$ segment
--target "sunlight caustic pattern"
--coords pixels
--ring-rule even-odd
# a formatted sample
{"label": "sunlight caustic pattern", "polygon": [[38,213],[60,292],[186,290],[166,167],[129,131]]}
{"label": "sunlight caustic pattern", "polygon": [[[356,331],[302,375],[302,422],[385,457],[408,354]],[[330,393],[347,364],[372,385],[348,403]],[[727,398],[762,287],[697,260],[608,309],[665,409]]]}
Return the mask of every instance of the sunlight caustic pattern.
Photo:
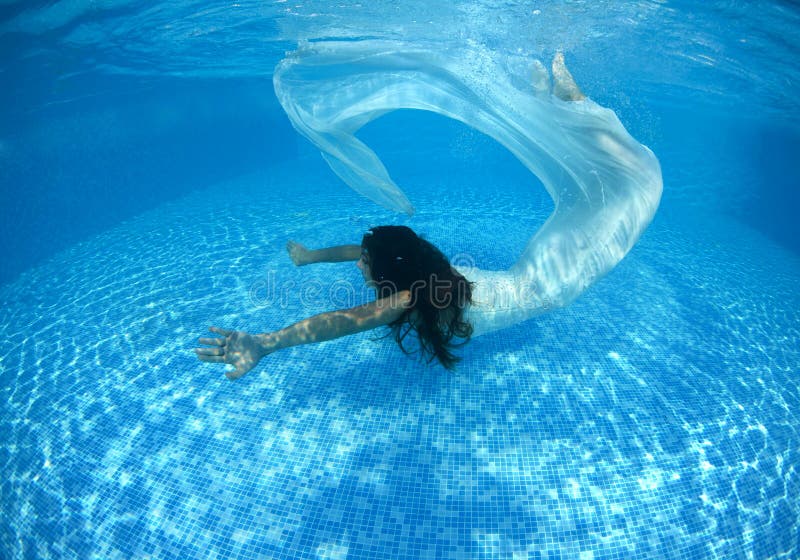
{"label": "sunlight caustic pattern", "polygon": [[[289,166],[266,177],[252,177],[167,204],[63,254],[1,291],[0,367],[2,400],[0,465],[6,475],[1,487],[0,556],[11,558],[237,558],[316,559],[320,558],[653,559],[796,558],[798,527],[798,420],[798,267],[764,271],[752,269],[750,247],[759,247],[767,262],[784,263],[786,254],[721,218],[717,230],[686,234],[667,219],[656,222],[624,266],[567,309],[469,344],[457,374],[422,367],[390,343],[369,333],[277,354],[239,383],[227,383],[218,369],[198,364],[191,351],[198,327],[214,316],[245,329],[270,329],[313,312],[295,290],[285,304],[251,305],[247,288],[269,270],[311,282],[331,277],[331,268],[297,269],[286,255],[279,235],[344,239],[358,229],[339,209],[357,198],[336,189],[323,168]],[[473,196],[462,211],[474,237],[497,226]],[[448,243],[446,208],[415,217],[421,230]],[[413,192],[422,209],[453,189],[449,184]],[[297,220],[292,213],[298,194],[325,226]],[[497,192],[497,202],[516,214],[531,213],[532,205],[511,209],[512,193]],[[254,196],[270,181],[288,186],[267,199]],[[369,221],[378,223],[387,213],[363,206]],[[356,281],[356,267],[341,265],[338,275]],[[524,239],[523,224],[513,223],[507,235]],[[736,249],[719,243],[728,236],[740,240]]]}

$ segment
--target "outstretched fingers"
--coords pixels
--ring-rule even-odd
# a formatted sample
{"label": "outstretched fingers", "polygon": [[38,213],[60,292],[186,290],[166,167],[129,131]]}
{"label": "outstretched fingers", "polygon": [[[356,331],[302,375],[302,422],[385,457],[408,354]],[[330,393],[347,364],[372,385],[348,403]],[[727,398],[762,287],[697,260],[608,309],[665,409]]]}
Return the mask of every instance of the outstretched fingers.
{"label": "outstretched fingers", "polygon": [[197,356],[201,361],[212,363],[226,363],[225,350],[227,336],[232,332],[227,330],[215,327],[209,327],[211,331],[221,335],[226,338],[216,338],[202,337],[198,339],[199,344],[207,345],[212,347],[200,347],[194,349]]}
{"label": "outstretched fingers", "polygon": [[225,338],[206,338],[202,337],[197,341],[201,344],[216,346],[221,346],[219,347],[225,346],[226,342]]}
{"label": "outstretched fingers", "polygon": [[202,351],[210,349],[205,349],[199,348],[194,350],[195,351],[199,360],[204,362],[211,363],[225,363],[225,357],[222,355],[209,354]]}
{"label": "outstretched fingers", "polygon": [[208,363],[221,363],[230,365],[235,369],[224,372],[225,376],[231,380],[240,378],[250,371],[258,362],[261,357],[257,348],[253,348],[255,338],[246,333],[214,327],[208,329],[221,337],[199,337],[199,343],[206,346],[194,349],[199,360]]}

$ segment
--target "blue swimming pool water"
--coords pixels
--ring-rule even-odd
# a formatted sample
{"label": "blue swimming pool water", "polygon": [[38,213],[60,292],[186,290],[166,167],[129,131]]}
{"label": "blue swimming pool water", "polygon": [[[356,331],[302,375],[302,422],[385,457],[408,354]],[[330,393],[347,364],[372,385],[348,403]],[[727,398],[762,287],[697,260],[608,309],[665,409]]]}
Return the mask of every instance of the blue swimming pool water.
{"label": "blue swimming pool water", "polygon": [[[581,3],[413,5],[342,8],[324,3],[216,6],[175,3],[142,8],[130,2],[95,4],[0,4],[4,117],[0,124],[0,184],[7,255],[0,292],[0,558],[681,558],[796,558],[800,552],[800,343],[800,261],[796,220],[797,101],[793,97],[798,10],[789,4],[713,3],[704,8],[669,2],[595,6]],[[525,51],[544,60],[563,48],[586,94],[616,111],[630,132],[660,157],[665,191],[656,219],[622,263],[568,307],[470,342],[455,373],[405,357],[394,344],[369,333],[276,353],[241,381],[228,382],[219,368],[198,363],[191,349],[209,324],[264,332],[336,306],[341,295],[326,291],[335,279],[351,284],[353,304],[369,300],[352,263],[294,268],[283,249],[288,238],[319,246],[357,241],[370,225],[402,222],[421,232],[455,259],[489,269],[509,267],[554,208],[541,185],[503,148],[463,125],[421,112],[398,112],[373,123],[362,134],[419,210],[413,217],[394,215],[347,189],[288,124],[271,92],[270,69],[298,39],[383,35],[432,42],[445,23],[456,31],[447,41],[482,39],[494,49]]]}

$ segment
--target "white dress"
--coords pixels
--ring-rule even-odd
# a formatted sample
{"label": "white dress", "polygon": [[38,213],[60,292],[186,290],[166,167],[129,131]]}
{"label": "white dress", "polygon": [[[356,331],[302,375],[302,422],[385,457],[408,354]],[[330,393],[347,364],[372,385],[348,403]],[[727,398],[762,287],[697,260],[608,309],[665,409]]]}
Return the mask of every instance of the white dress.
{"label": "white dress", "polygon": [[445,51],[397,42],[359,41],[306,43],[282,60],[272,76],[276,94],[295,128],[317,146],[334,172],[355,190],[387,208],[412,214],[414,207],[390,177],[378,156],[354,135],[366,123],[394,109],[425,109],[459,120],[500,142],[540,179],[555,203],[554,213],[531,238],[516,264],[507,271],[462,270],[464,276],[475,283],[474,302],[467,314],[478,334],[493,331],[571,302],[590,285],[609,271],[628,253],[652,219],[660,202],[663,184],[659,162],[653,153],[630,136],[613,112],[584,97],[567,70],[562,55],[556,54],[552,67],[553,87],[546,68],[538,61],[472,44]]}

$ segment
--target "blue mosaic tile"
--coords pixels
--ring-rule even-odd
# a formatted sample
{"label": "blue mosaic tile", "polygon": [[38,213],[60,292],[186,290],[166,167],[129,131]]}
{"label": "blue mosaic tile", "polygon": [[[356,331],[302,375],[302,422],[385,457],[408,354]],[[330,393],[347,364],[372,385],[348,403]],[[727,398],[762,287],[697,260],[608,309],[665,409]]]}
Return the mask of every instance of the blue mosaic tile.
{"label": "blue mosaic tile", "polygon": [[[2,291],[4,301],[37,301],[4,306],[2,325],[2,395],[0,462],[7,476],[0,483],[0,548],[8,558],[350,558],[666,559],[790,558],[798,548],[800,437],[797,420],[798,268],[783,278],[754,268],[736,251],[713,240],[748,234],[727,221],[708,233],[710,250],[700,253],[666,220],[656,223],[622,265],[570,307],[471,342],[460,351],[463,359],[454,373],[406,356],[391,342],[368,333],[274,354],[241,381],[229,382],[218,368],[198,363],[191,350],[209,323],[263,332],[325,308],[320,302],[305,308],[294,291],[284,305],[254,304],[248,290],[270,270],[295,281],[359,280],[358,272],[349,264],[294,269],[283,252],[283,239],[261,243],[265,230],[314,241],[320,227],[291,218],[291,197],[250,204],[246,211],[211,191],[164,206],[67,252]],[[312,214],[327,226],[323,242],[357,239],[366,221],[380,223],[386,217],[364,205],[362,221],[337,220],[336,200],[321,197]],[[439,212],[414,217],[413,225],[454,254],[459,242]],[[114,246],[120,263],[104,276],[91,264],[104,246]],[[479,205],[463,209],[472,228],[487,229],[496,216],[482,217]],[[506,223],[507,235],[523,244],[526,227]],[[54,290],[42,279],[58,272],[71,279]],[[171,240],[167,247],[148,251],[154,231]],[[198,239],[215,261],[198,263],[194,256]],[[420,193],[420,207],[435,207],[432,193]],[[768,299],[754,299],[751,283],[761,284]],[[197,218],[216,211],[215,227]],[[29,299],[13,300],[11,290],[31,293]],[[97,285],[97,300],[78,296]],[[247,250],[230,247],[230,239],[243,239]],[[777,260],[784,257],[776,247],[763,246]],[[497,204],[522,206],[510,195]],[[475,253],[491,253],[489,239]]]}

